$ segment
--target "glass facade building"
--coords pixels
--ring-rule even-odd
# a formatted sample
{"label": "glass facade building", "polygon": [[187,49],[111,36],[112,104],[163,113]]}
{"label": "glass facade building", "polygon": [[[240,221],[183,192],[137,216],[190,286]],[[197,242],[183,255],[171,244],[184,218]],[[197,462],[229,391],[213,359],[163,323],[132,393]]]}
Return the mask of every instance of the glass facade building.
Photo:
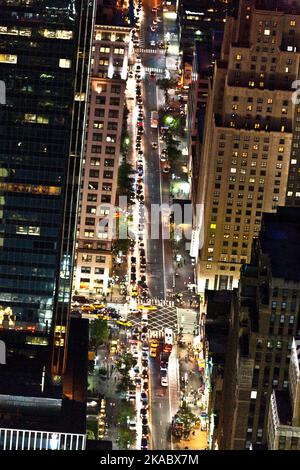
{"label": "glass facade building", "polygon": [[76,221],[82,157],[82,146],[85,123],[85,114],[94,12],[94,1],[76,0],[0,0],[0,80],[6,84],[6,103],[0,105],[0,304],[3,308],[10,307],[14,327],[19,330],[28,329],[45,334],[54,333],[52,364],[56,373],[63,368],[67,338],[68,317],[76,228]]}

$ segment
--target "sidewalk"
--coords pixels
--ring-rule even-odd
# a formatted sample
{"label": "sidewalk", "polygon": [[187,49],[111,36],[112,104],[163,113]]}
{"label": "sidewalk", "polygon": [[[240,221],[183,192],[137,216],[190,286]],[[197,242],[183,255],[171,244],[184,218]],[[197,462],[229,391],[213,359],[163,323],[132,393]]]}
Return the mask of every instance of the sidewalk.
{"label": "sidewalk", "polygon": [[[192,412],[199,418],[202,410],[201,393],[198,392],[202,384],[200,374],[193,356],[192,351],[189,346],[193,341],[193,335],[189,334],[183,334],[186,343],[186,347],[178,347],[179,368],[179,372],[181,387],[181,397],[185,396],[188,404]],[[179,449],[203,450],[207,448],[207,432],[203,431],[199,428],[194,431],[188,440],[182,440],[174,442],[174,450]]]}

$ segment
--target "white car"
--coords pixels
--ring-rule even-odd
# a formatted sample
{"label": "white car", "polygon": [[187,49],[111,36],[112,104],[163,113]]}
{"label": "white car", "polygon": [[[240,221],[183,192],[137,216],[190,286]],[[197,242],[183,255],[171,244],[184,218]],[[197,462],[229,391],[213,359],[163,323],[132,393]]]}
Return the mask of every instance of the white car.
{"label": "white car", "polygon": [[156,41],[155,40],[151,40],[150,42],[150,46],[156,46]]}
{"label": "white car", "polygon": [[136,427],[137,425],[136,420],[133,419],[129,421],[129,430],[136,431]]}
{"label": "white car", "polygon": [[168,387],[169,383],[168,382],[168,377],[167,375],[163,375],[161,378],[161,386]]}
{"label": "white car", "polygon": [[138,359],[139,354],[137,350],[134,350],[132,353],[133,357],[136,359]]}
{"label": "white car", "polygon": [[158,146],[157,142],[152,142],[151,145],[153,149],[157,149],[158,147]]}

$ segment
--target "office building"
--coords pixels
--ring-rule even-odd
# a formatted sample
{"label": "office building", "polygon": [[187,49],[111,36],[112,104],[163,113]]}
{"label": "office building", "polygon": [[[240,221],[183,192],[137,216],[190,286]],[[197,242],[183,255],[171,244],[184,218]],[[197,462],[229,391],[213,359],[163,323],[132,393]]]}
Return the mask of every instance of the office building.
{"label": "office building", "polygon": [[[69,311],[75,244],[75,231],[79,193],[91,42],[94,18],[94,1],[44,1],[15,2],[3,0],[1,4],[0,35],[0,79],[6,83],[6,103],[0,106],[1,216],[0,257],[0,339],[4,345],[4,359],[0,367],[0,447],[13,449],[24,445],[29,448],[54,446],[53,441],[63,433],[81,435],[76,442],[68,440],[68,446],[81,448],[85,440],[85,404],[83,400],[76,402],[63,396],[63,378],[67,364],[68,336],[71,322]],[[88,329],[80,328],[87,335]],[[84,373],[84,363],[80,370]]]}
{"label": "office building", "polygon": [[[300,38],[295,32],[300,19],[297,8],[292,11],[287,1],[277,2],[275,7],[274,2],[241,0],[237,19],[230,17],[226,23],[221,58],[216,62],[213,79],[209,86],[209,99],[207,104],[203,146],[201,155],[196,202],[204,206],[204,219],[194,221],[194,230],[202,224],[204,232],[204,245],[199,247],[200,252],[197,271],[199,292],[204,292],[205,288],[222,289],[237,287],[241,265],[250,259],[251,243],[260,230],[262,212],[276,212],[276,207],[285,204],[289,164],[292,141],[294,111],[291,84],[298,76]],[[298,45],[293,45],[298,39]]]}
{"label": "office building", "polygon": [[[291,374],[290,363],[293,338],[299,335],[300,327],[299,308],[300,304],[299,245],[300,236],[299,209],[284,207],[280,207],[277,214],[264,214],[260,236],[254,241],[251,262],[242,267],[237,299],[234,305],[231,333],[224,372],[224,381],[218,419],[217,445],[219,449],[230,449],[239,450],[257,447],[266,447],[269,438],[274,446],[278,444],[278,427],[288,425],[289,419],[282,418],[281,423],[273,421],[273,431],[270,430],[270,412],[274,418],[276,406],[281,406],[282,398],[290,387],[291,401],[295,403],[292,424],[296,426],[299,418],[299,405],[297,395],[297,374]],[[279,416],[292,416],[287,407],[285,413]],[[269,411],[270,399],[273,410]]]}
{"label": "office building", "polygon": [[178,4],[177,9],[179,32],[180,50],[182,51],[183,55],[192,58],[195,40],[208,44],[213,42],[213,35],[217,32],[223,31],[227,15],[232,13],[239,2],[235,0],[222,1],[224,0],[214,0],[213,2],[210,0],[178,0]]}
{"label": "office building", "polygon": [[299,346],[300,344],[299,337],[293,338],[289,370],[289,391],[279,391],[273,390],[270,401],[269,410],[267,436],[268,450],[300,450],[300,401],[300,383],[299,360]]}
{"label": "office building", "polygon": [[81,191],[80,212],[77,235],[76,262],[74,281],[74,291],[88,296],[107,293],[112,265],[112,254],[113,230],[115,219],[114,208],[117,203],[117,192],[118,170],[121,159],[121,140],[128,62],[130,27],[124,19],[116,6],[116,1],[112,0],[104,6],[98,6],[93,45],[93,56],[87,130],[85,143],[84,172]]}

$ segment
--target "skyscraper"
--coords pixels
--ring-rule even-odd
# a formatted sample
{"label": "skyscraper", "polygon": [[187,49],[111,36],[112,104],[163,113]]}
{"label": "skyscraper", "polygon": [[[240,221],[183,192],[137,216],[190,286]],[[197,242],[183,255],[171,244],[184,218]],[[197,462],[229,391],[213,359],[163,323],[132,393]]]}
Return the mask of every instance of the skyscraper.
{"label": "skyscraper", "polygon": [[79,0],[17,1],[1,0],[0,7],[0,78],[6,84],[6,104],[0,106],[0,169],[1,173],[0,194],[0,306],[11,309],[10,329],[14,329],[21,346],[24,330],[48,336],[50,344],[54,334],[52,364],[54,373],[60,374],[64,367],[73,258],[80,171],[81,167],[87,85],[94,3]]}
{"label": "skyscraper", "polygon": [[[299,208],[279,207],[276,214],[264,214],[259,238],[254,241],[251,262],[242,266],[238,294],[233,290],[230,328],[223,360],[215,363],[216,366],[222,364],[219,368],[222,386],[217,388],[219,396],[211,412],[217,414],[217,440],[219,449],[227,449],[240,450],[257,446],[266,446],[268,439],[271,446],[278,445],[278,436],[281,432],[280,427],[285,426],[286,445],[298,446],[295,441],[290,441],[291,432],[286,427],[293,414],[285,406],[286,416],[282,415],[279,423],[276,419],[276,406],[281,408],[282,400],[289,388],[292,395],[292,401],[298,398],[294,405],[294,421],[289,424],[297,426],[299,419],[299,393],[295,398],[295,390],[297,379],[297,370],[291,376],[291,369],[295,362],[295,354],[292,350],[293,338],[299,335],[300,320],[299,313],[300,298],[299,249],[300,239]],[[209,346],[213,354],[214,348],[215,336],[211,335],[213,343]],[[213,292],[211,296],[213,301],[217,293]],[[212,308],[215,318],[218,310]]]}
{"label": "skyscraper", "polygon": [[[128,53],[130,34],[130,27],[121,15],[122,10],[118,9],[116,0],[112,0],[104,5],[98,5],[96,22],[93,43],[93,62],[91,70],[91,81],[87,131],[86,136],[82,186],[80,206],[80,220],[78,226],[76,256],[76,264],[74,280],[74,289],[81,294],[92,295],[107,293],[108,284],[112,266],[112,229],[115,221],[113,208],[116,204],[116,199],[118,176],[120,161],[122,126],[125,101],[125,94],[128,63]],[[107,225],[101,224],[103,220],[107,220]]]}
{"label": "skyscraper", "polygon": [[201,293],[205,288],[224,289],[237,286],[241,264],[249,260],[252,239],[259,234],[262,212],[275,212],[277,205],[284,205],[286,192],[292,139],[294,111],[292,100],[292,82],[298,78],[300,42],[295,30],[300,21],[299,10],[296,4],[292,10],[288,1],[269,2],[265,1],[241,0],[237,21],[231,18],[226,22],[221,59],[216,62],[214,77],[209,91],[204,138],[200,162],[197,202],[204,205],[204,221],[195,221],[195,227],[204,222],[204,244],[201,250],[198,265],[198,288]]}

